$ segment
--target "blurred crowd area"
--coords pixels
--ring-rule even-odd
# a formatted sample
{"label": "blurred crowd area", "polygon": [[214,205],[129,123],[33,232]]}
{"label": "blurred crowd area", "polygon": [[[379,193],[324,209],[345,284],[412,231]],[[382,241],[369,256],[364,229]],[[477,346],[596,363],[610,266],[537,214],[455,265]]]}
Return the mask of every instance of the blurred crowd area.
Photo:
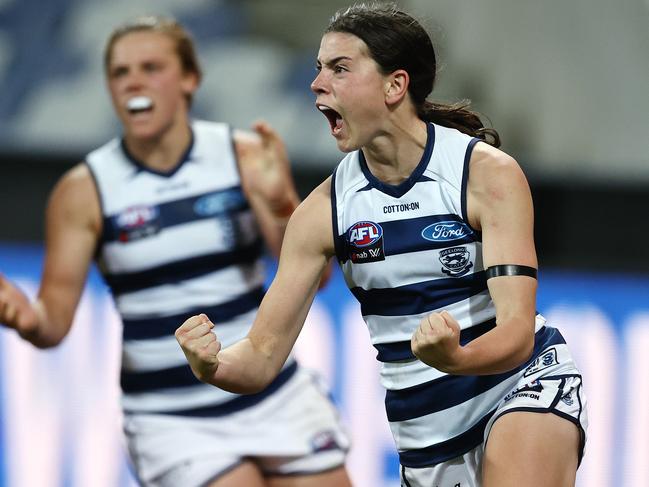
{"label": "blurred crowd area", "polygon": [[[420,19],[431,34],[438,51],[438,81],[432,98],[443,101],[469,99],[501,134],[504,148],[522,164],[532,184],[537,204],[537,229],[540,254],[549,264],[615,269],[619,262],[624,270],[649,270],[649,249],[622,248],[622,240],[640,241],[647,236],[637,223],[649,198],[649,164],[645,142],[649,131],[649,55],[649,0],[573,0],[569,2],[523,0],[403,0],[397,4]],[[194,35],[206,75],[193,108],[194,117],[224,121],[243,129],[259,117],[270,121],[286,139],[302,194],[328,175],[340,158],[324,118],[315,110],[310,89],[321,34],[334,10],[352,3],[339,0],[191,0],[183,2],[172,0],[0,0],[0,191],[3,201],[13,201],[12,209],[3,204],[0,217],[12,223],[0,231],[0,240],[41,239],[41,216],[45,198],[57,176],[92,149],[120,132],[106,92],[102,62],[104,43],[114,26],[134,16],[152,13],[170,15],[182,22]],[[18,219],[12,210],[16,207],[23,209]]]}

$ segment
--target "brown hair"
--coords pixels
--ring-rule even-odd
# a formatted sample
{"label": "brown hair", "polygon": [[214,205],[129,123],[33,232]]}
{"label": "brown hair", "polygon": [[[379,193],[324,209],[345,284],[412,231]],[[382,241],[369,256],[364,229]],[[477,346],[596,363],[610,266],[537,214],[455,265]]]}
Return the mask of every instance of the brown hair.
{"label": "brown hair", "polygon": [[361,39],[367,45],[370,55],[385,75],[399,69],[404,69],[410,76],[408,91],[419,116],[422,120],[457,129],[464,133],[481,139],[497,147],[500,145],[500,137],[494,128],[485,128],[478,114],[468,109],[470,102],[466,100],[452,104],[447,104],[428,101],[427,97],[432,91],[436,76],[436,57],[432,42],[428,34],[418,21],[408,14],[399,10],[395,4],[361,3],[336,11],[324,33],[333,32],[349,33]]}
{"label": "brown hair", "polygon": [[[166,35],[174,41],[176,48],[176,52],[180,60],[182,68],[184,73],[192,73],[196,75],[199,83],[202,77],[202,72],[195,48],[193,39],[187,30],[175,20],[171,18],[159,16],[144,16],[138,17],[119,26],[114,29],[108,39],[104,52],[104,67],[107,73],[110,65],[113,48],[116,42],[125,35],[135,32],[149,31],[156,32]],[[191,105],[192,96],[188,94],[188,101]]]}

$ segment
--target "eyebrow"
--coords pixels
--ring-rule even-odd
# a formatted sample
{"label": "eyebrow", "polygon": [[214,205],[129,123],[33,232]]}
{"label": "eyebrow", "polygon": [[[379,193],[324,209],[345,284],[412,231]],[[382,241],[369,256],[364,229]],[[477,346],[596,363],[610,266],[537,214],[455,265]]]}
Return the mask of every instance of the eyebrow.
{"label": "eyebrow", "polygon": [[347,56],[339,56],[323,63],[322,61],[318,59],[316,60],[318,65],[324,65],[328,67],[330,67],[342,60],[347,60],[351,61],[352,59],[351,57]]}

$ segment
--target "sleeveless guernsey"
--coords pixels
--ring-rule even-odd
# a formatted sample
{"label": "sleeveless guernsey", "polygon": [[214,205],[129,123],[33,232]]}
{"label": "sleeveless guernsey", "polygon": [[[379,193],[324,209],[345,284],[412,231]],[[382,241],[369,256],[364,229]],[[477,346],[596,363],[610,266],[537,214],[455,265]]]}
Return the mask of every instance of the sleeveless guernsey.
{"label": "sleeveless guernsey", "polygon": [[103,234],[98,248],[97,263],[113,294],[123,325],[123,345],[121,379],[122,403],[125,412],[166,413],[194,416],[218,416],[239,410],[257,403],[283,385],[297,369],[296,363],[291,358],[275,381],[262,394],[239,396],[200,382],[194,377],[174,336],[175,329],[191,315],[204,311],[215,324],[217,335],[225,347],[246,335],[263,295],[264,271],[262,260],[263,242],[252,211],[243,193],[230,129],[227,125],[195,120],[191,125],[193,141],[175,170],[168,173],[159,173],[146,168],[129,155],[123,142],[116,139],[90,153],[86,160],[96,182],[103,212]]}

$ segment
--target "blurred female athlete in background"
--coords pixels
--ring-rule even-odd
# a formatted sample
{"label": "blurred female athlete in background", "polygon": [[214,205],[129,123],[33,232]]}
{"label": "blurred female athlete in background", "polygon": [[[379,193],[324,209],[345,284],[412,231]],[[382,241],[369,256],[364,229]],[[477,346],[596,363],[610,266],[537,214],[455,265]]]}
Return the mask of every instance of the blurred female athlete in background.
{"label": "blurred female athlete in background", "polygon": [[225,124],[189,119],[191,100],[201,81],[201,71],[190,35],[174,20],[148,16],[116,28],[109,38],[105,53],[105,68],[112,102],[123,127],[123,135],[87,155],[86,160],[64,175],[53,190],[47,210],[47,235],[44,271],[37,299],[32,302],[14,285],[0,276],[0,321],[41,349],[58,345],[69,331],[93,256],[111,289],[124,324],[121,381],[125,432],[137,474],[143,485],[177,487],[209,485],[215,487],[336,487],[350,485],[343,465],[348,443],[332,404],[313,378],[290,357],[263,391],[243,397],[200,383],[193,375],[173,335],[179,321],[206,309],[217,323],[223,342],[233,343],[245,337],[263,295],[264,272],[261,260],[264,244],[278,256],[288,218],[298,203],[283,142],[267,124],[257,123],[254,133],[233,131]]}
{"label": "blurred female athlete in background", "polygon": [[436,77],[436,55],[430,37],[416,20],[392,5],[357,5],[337,12],[322,38],[317,63],[319,72],[312,84],[317,107],[326,117],[339,149],[348,153],[331,176],[300,205],[289,222],[277,274],[246,339],[221,350],[219,327],[213,330],[208,311],[186,321],[175,333],[196,375],[204,381],[240,393],[260,390],[276,377],[297,338],[328,260],[335,257],[342,267],[347,285],[359,302],[381,365],[381,380],[386,389],[386,410],[400,458],[402,486],[443,487],[572,486],[585,441],[586,415],[580,374],[560,333],[536,313],[537,264],[533,234],[533,208],[528,184],[516,160],[496,148],[500,144],[497,132],[484,128],[480,118],[463,104],[449,106],[426,101]]}

